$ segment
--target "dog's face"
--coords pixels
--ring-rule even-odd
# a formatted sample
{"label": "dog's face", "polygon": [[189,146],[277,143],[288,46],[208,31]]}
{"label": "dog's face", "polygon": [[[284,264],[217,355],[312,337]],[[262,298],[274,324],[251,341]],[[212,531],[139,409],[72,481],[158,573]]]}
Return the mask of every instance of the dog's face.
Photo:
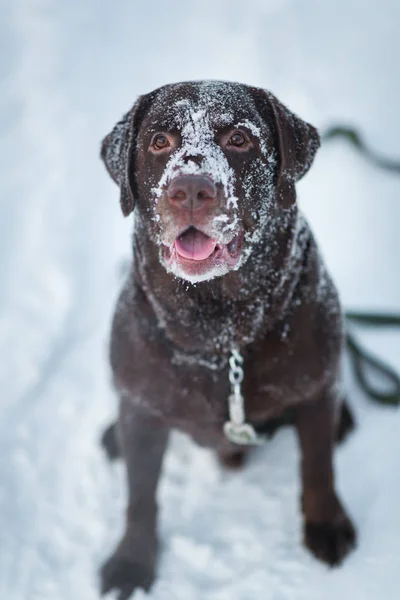
{"label": "dog's face", "polygon": [[277,230],[285,221],[285,217],[293,208],[295,200],[294,184],[309,168],[319,143],[317,131],[293,115],[270,94],[262,90],[235,83],[219,82],[191,82],[169,85],[141,97],[103,142],[102,156],[111,175],[121,188],[121,203],[124,214],[130,214],[136,200],[138,217],[152,240],[158,245],[160,262],[166,270],[181,278],[195,283],[223,275],[242,266],[261,239],[270,239],[272,244]]}

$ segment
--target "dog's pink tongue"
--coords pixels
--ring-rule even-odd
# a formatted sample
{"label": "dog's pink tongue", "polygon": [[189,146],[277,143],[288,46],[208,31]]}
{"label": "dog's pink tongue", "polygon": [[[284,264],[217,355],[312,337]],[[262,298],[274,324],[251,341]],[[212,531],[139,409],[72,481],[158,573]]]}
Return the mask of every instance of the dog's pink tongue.
{"label": "dog's pink tongue", "polygon": [[216,242],[206,235],[199,231],[193,228],[192,227],[175,240],[175,247],[178,254],[184,258],[190,259],[198,261],[204,260],[212,254],[216,246]]}

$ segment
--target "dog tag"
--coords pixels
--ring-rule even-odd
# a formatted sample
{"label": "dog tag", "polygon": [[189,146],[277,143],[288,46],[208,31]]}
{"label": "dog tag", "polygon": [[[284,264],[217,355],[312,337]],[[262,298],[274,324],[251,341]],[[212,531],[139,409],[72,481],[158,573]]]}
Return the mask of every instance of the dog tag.
{"label": "dog tag", "polygon": [[232,442],[236,444],[243,445],[260,445],[264,443],[264,441],[256,432],[253,426],[247,423],[236,423],[229,421],[224,423],[224,432],[227,438]]}

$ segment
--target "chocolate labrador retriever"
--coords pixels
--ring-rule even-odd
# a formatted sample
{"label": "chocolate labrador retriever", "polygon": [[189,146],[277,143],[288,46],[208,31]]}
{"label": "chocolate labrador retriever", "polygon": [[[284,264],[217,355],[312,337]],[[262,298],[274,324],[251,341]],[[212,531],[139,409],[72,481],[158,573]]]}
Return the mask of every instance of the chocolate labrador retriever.
{"label": "chocolate labrador retriever", "polygon": [[340,396],[338,381],[343,339],[343,320],[336,290],[326,270],[309,227],[296,204],[295,184],[309,169],[319,145],[318,131],[289,111],[269,91],[228,82],[189,82],[164,86],[140,98],[103,141],[101,155],[112,178],[119,185],[121,208],[126,217],[135,209],[133,265],[117,305],[112,329],[111,362],[115,384],[120,400],[118,442],[127,467],[129,491],[126,531],[119,545],[102,570],[102,593],[116,589],[120,600],[127,599],[137,586],[148,590],[154,579],[158,547],[156,489],[170,429],[178,429],[190,435],[197,443],[214,449],[223,465],[240,467],[251,445],[262,440],[271,423],[290,415],[298,434],[301,453],[302,503],[305,544],[315,556],[331,565],[339,564],[355,543],[355,531],[335,491],[332,456],[335,437],[342,437],[351,420]]}

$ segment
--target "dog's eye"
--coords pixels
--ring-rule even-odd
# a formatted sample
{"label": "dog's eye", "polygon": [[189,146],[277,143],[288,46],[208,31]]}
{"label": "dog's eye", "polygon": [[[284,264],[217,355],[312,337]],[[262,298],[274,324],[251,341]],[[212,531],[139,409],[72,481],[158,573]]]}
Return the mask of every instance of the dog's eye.
{"label": "dog's eye", "polygon": [[243,147],[247,145],[248,141],[244,134],[241,134],[243,133],[236,131],[230,138],[228,144],[229,145],[242,148]]}
{"label": "dog's eye", "polygon": [[151,144],[154,149],[157,150],[161,150],[166,148],[170,146],[169,140],[168,139],[166,135],[162,134],[158,134],[154,136],[154,137]]}

